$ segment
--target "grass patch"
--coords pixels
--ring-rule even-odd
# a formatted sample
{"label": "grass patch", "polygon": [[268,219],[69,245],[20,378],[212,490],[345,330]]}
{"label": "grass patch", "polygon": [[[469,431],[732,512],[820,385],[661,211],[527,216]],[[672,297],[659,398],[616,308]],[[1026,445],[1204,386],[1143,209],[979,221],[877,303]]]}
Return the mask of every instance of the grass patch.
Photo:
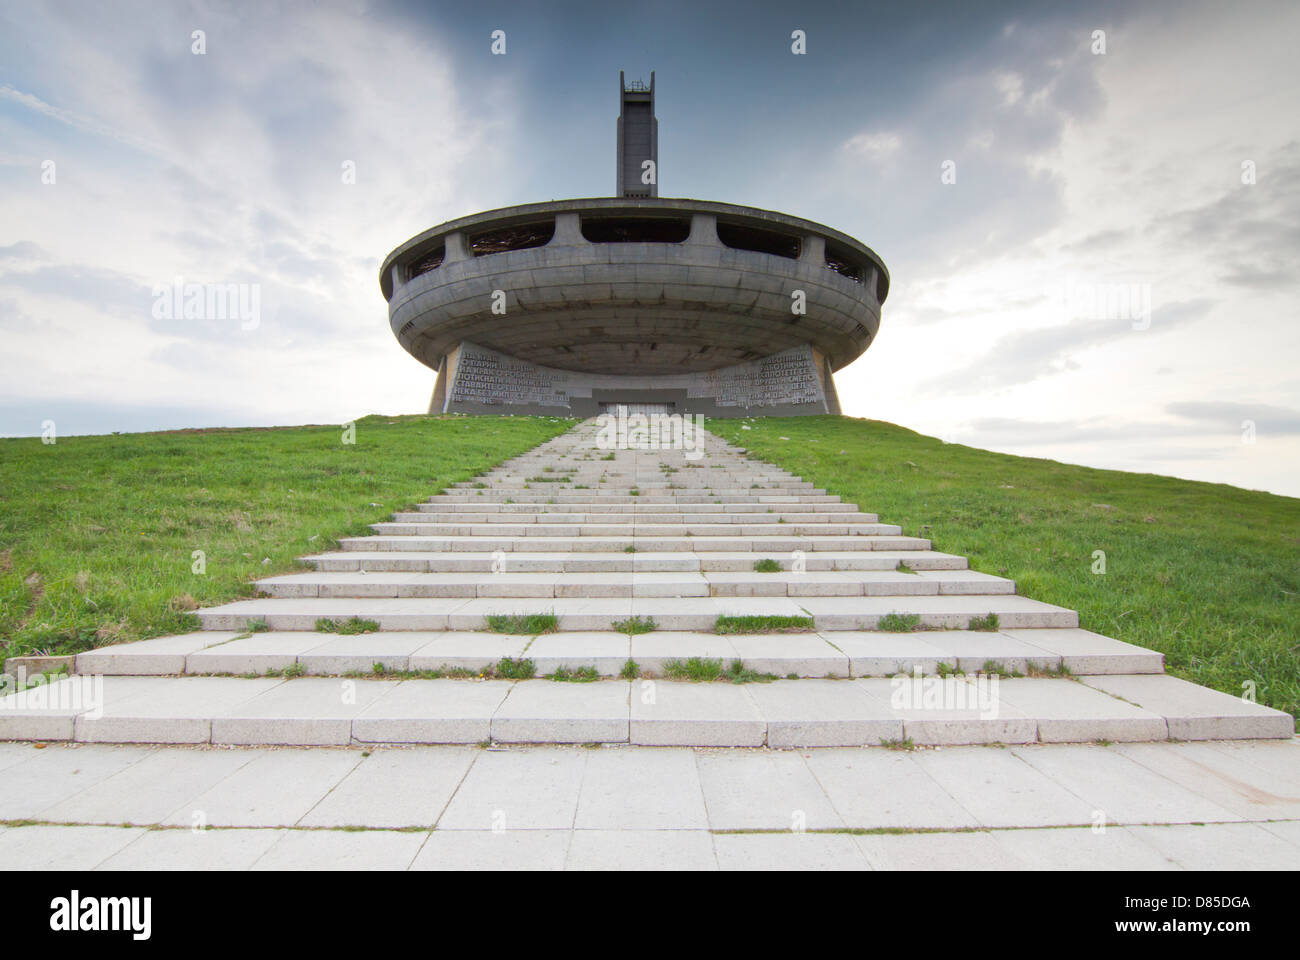
{"label": "grass patch", "polygon": [[997,631],[999,627],[999,619],[997,613],[990,613],[982,617],[971,618],[968,622],[968,629],[972,631],[984,631],[988,632]]}
{"label": "grass patch", "polygon": [[354,616],[345,620],[322,618],[317,619],[315,623],[315,630],[319,632],[346,635],[352,635],[376,632],[380,629],[379,623],[372,620],[362,619]]}
{"label": "grass patch", "polygon": [[642,634],[652,632],[659,628],[652,617],[642,617],[638,615],[622,620],[611,622],[611,626],[615,631],[631,635]]}
{"label": "grass patch", "polygon": [[600,679],[600,675],[596,669],[588,666],[572,668],[561,666],[546,678],[558,682],[592,682]]}
{"label": "grass patch", "polygon": [[714,623],[714,632],[718,634],[744,634],[810,632],[814,629],[812,617],[800,616],[730,616],[720,615]]}
{"label": "grass patch", "polygon": [[895,569],[897,572],[916,575],[920,575],[917,571],[913,569],[904,561],[900,560]]}
{"label": "grass patch", "polygon": [[513,634],[536,635],[556,632],[558,628],[558,619],[554,613],[539,613],[535,614],[489,614],[485,616],[485,629],[490,632],[505,634]]}
{"label": "grass patch", "polygon": [[669,660],[664,663],[664,675],[668,680],[698,682],[726,682],[735,683],[770,682],[778,679],[774,674],[762,674],[749,668],[739,659],[733,661],[725,668],[721,659],[693,657],[685,660]]}
{"label": "grass patch", "polygon": [[887,632],[914,632],[920,630],[921,620],[920,615],[913,613],[907,614],[892,612],[879,618],[877,625],[877,630]]}
{"label": "grass patch", "polygon": [[638,678],[641,674],[641,667],[633,660],[627,659],[620,670],[619,677],[625,680],[632,680]]}
{"label": "grass patch", "polygon": [[369,534],[368,525],[445,488],[462,483],[568,429],[574,421],[542,417],[374,416],[355,422],[355,443],[343,444],[339,426],[196,430],[61,438],[49,446],[36,438],[0,439],[0,635],[4,656],[73,654],[99,646],[197,630],[198,620],[185,606],[208,606],[253,596],[252,579],[299,570],[297,556],[333,549],[340,537]]}
{"label": "grass patch", "polygon": [[[753,457],[785,468],[848,502],[870,505],[883,519],[932,540],[937,550],[968,556],[972,569],[1015,579],[1020,595],[1077,610],[1085,629],[1165,653],[1170,673],[1240,697],[1244,681],[1254,681],[1259,702],[1296,714],[1300,712],[1300,566],[1295,561],[1300,543],[1300,500],[1223,485],[1077,466],[949,444],[888,423],[831,416],[758,419],[742,434],[735,420],[710,420],[707,427],[728,442],[746,447]],[[1098,549],[1105,552],[1106,573],[1093,573]]]}
{"label": "grass patch", "polygon": [[768,573],[773,573],[780,572],[782,568],[780,564],[777,560],[770,558],[764,558],[755,562],[753,568],[755,572]]}
{"label": "grass patch", "polygon": [[536,666],[534,660],[523,658],[502,658],[494,667],[492,673],[496,678],[521,680],[533,678],[536,674]]}

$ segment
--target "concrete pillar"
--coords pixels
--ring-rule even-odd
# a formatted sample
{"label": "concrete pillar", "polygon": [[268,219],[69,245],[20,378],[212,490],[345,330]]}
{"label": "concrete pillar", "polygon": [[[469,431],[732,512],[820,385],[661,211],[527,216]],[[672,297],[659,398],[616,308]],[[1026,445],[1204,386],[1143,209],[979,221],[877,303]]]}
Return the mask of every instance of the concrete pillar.
{"label": "concrete pillar", "polygon": [[468,251],[464,234],[459,231],[448,233],[444,239],[445,247],[444,264],[469,259],[471,255]]}
{"label": "concrete pillar", "polygon": [[581,233],[580,215],[576,212],[558,213],[555,220],[555,231],[552,239],[548,242],[547,246],[567,246],[580,245],[589,243]]}
{"label": "concrete pillar", "polygon": [[878,276],[877,269],[874,265],[867,263],[863,269],[863,282],[872,299],[878,301],[876,297]]}
{"label": "concrete pillar", "polygon": [[804,234],[801,240],[801,250],[799,260],[814,266],[825,268],[825,238],[819,235]]}
{"label": "concrete pillar", "polygon": [[686,243],[716,245],[720,244],[717,233],[716,224],[716,215],[709,213],[694,213],[691,220],[691,231]]}

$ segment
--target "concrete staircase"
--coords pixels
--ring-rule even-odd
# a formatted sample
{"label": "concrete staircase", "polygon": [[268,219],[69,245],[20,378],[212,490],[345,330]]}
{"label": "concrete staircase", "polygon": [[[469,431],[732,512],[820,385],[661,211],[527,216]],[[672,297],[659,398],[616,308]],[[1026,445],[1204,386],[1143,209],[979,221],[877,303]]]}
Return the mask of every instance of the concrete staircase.
{"label": "concrete staircase", "polygon": [[[603,448],[600,422],[591,420],[527,453],[373,527],[375,535],[342,540],[340,550],[302,558],[313,571],[260,580],[261,597],[198,611],[203,630],[79,654],[76,673],[104,677],[100,707],[25,708],[12,697],[0,702],[0,738],[117,742],[293,744],[509,742],[523,743],[606,742],[711,746],[798,746],[1291,737],[1291,716],[1167,676],[1161,654],[1079,629],[1076,612],[1017,595],[1013,581],[969,570],[965,558],[932,550],[931,544],[706,434],[697,449]],[[746,682],[667,680],[691,658],[780,679]],[[788,632],[718,633],[719,617],[792,617]],[[488,618],[554,614],[556,630],[539,634],[492,632]],[[504,662],[531,662],[534,679],[497,679]],[[546,675],[593,669],[600,680],[563,683]]]}

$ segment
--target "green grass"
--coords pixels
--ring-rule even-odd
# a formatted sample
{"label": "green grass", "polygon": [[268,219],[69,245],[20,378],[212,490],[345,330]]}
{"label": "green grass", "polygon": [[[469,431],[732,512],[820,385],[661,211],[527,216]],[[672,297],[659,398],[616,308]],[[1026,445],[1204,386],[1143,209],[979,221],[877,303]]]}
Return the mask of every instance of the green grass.
{"label": "green grass", "polygon": [[880,617],[877,623],[877,630],[888,632],[914,632],[921,629],[920,620],[920,615],[915,613],[907,614],[892,612]]}
{"label": "green grass", "polygon": [[490,632],[505,634],[513,634],[536,635],[556,632],[558,628],[558,619],[554,613],[540,613],[536,614],[490,614],[485,616],[485,629]]}
{"label": "green grass", "polygon": [[809,632],[814,629],[812,617],[794,616],[731,616],[719,615],[714,625],[714,632],[720,634],[746,634],[769,633]]}
{"label": "green grass", "polygon": [[316,632],[333,633],[343,635],[353,635],[380,631],[380,626],[378,622],[359,618],[355,616],[344,620],[324,618],[317,619],[315,623]]}
{"label": "green grass", "polygon": [[529,679],[535,676],[536,672],[535,661],[528,659],[502,658],[493,669],[492,673],[496,678],[507,679]]}
{"label": "green grass", "polygon": [[990,613],[984,616],[971,618],[968,622],[968,630],[975,631],[979,631],[996,632],[999,628],[999,619],[997,613]]}
{"label": "green grass", "polygon": [[641,668],[634,660],[628,659],[625,662],[619,673],[620,678],[627,680],[632,680],[638,678],[641,673]]}
{"label": "green grass", "polygon": [[[879,421],[824,417],[756,419],[742,434],[736,421],[710,420],[709,430],[867,510],[903,527],[904,533],[930,538],[937,550],[968,556],[972,569],[1013,578],[1020,594],[1080,611],[1081,627],[1165,653],[1170,673],[1240,696],[1245,681],[1254,681],[1259,702],[1300,715],[1300,500],[1222,485],[1090,468],[990,452],[943,442]],[[1105,551],[1106,574],[1092,573],[1097,550]]]}
{"label": "green grass", "polygon": [[773,674],[761,674],[745,666],[742,660],[735,660],[725,668],[721,659],[693,657],[685,660],[675,659],[664,662],[664,674],[667,679],[678,681],[699,682],[725,682],[736,683],[769,682],[779,679]]}
{"label": "green grass", "polygon": [[642,617],[638,615],[626,619],[611,622],[611,628],[618,632],[632,635],[648,633],[657,630],[657,625],[652,617]]}
{"label": "green grass", "polygon": [[753,568],[755,572],[772,573],[781,571],[781,565],[777,560],[770,558],[764,558],[754,562]]}
{"label": "green grass", "polygon": [[587,666],[571,668],[566,666],[561,666],[546,678],[558,682],[591,682],[600,680],[600,675],[594,667]]}
{"label": "green grass", "polygon": [[[316,426],[264,429],[223,429],[62,438],[48,446],[38,438],[0,439],[0,657],[74,653],[98,646],[196,629],[195,608],[253,596],[252,579],[299,570],[295,557],[336,548],[338,537],[370,534],[368,525],[456,483],[460,483],[566,430],[573,421],[524,417],[375,417],[356,421],[355,444],[343,444],[340,426]],[[194,551],[204,552],[205,573],[193,573]]]}

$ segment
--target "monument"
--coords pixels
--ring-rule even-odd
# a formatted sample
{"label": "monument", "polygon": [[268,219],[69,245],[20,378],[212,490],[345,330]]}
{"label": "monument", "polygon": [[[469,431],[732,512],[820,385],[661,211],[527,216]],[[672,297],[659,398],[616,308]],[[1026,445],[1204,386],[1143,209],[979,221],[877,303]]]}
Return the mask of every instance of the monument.
{"label": "monument", "polygon": [[877,332],[890,278],[881,258],[858,240],[820,224],[782,213],[717,202],[659,197],[654,83],[627,82],[620,72],[616,196],[537,203],[487,211],[443,223],[408,240],[388,255],[379,273],[393,332],[407,352],[438,373],[429,412],[590,416],[605,412],[697,414],[714,417],[840,413],[832,373],[862,355]]}

